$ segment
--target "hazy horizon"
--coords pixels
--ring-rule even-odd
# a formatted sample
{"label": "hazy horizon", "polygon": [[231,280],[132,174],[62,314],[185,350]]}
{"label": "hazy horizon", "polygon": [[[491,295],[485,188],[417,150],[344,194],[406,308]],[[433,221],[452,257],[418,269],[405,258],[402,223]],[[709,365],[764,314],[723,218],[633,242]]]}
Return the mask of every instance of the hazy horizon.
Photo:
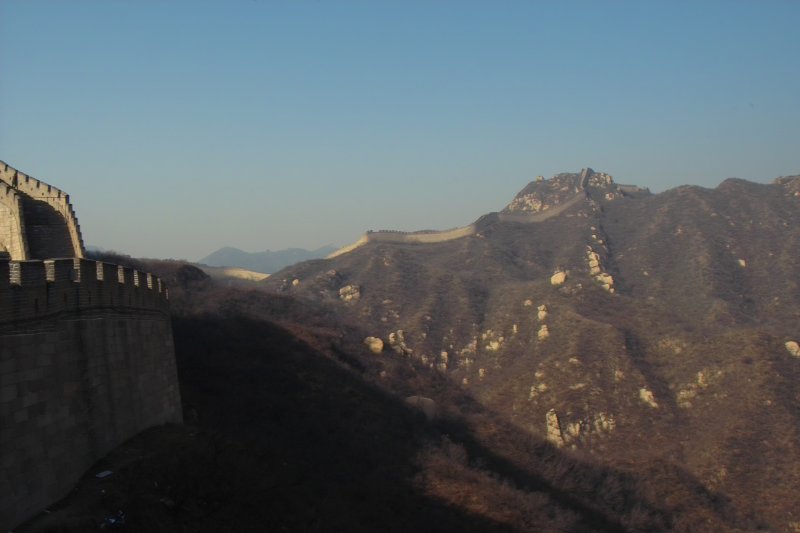
{"label": "hazy horizon", "polygon": [[197,259],[225,246],[254,251],[348,245],[368,229],[444,229],[470,223],[486,212],[499,210],[533,178],[590,167],[657,192],[686,183],[712,187],[730,176],[762,182],[800,172],[800,73],[798,68],[800,4],[787,2],[385,2],[135,2],[0,0],[0,117],[0,160],[70,193],[87,243],[137,256]]}

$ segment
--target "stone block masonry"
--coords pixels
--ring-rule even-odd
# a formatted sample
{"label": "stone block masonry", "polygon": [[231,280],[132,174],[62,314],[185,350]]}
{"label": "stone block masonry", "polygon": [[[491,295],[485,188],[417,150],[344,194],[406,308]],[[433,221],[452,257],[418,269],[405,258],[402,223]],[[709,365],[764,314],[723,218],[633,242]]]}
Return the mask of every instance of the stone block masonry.
{"label": "stone block masonry", "polygon": [[85,255],[81,231],[76,214],[68,194],[55,187],[23,173],[0,161],[0,231],[0,252],[4,249],[14,260],[43,259],[57,257],[81,257]]}
{"label": "stone block masonry", "polygon": [[67,494],[87,468],[115,447],[150,426],[181,421],[181,408],[166,287],[156,276],[113,265],[76,258],[45,261],[0,261],[0,530],[7,531]]}
{"label": "stone block masonry", "polygon": [[181,408],[166,287],[153,275],[110,264],[86,260],[80,227],[69,197],[64,191],[27,175],[0,161],[0,531],[8,530],[64,496],[91,465],[121,443],[152,425],[181,421]]}

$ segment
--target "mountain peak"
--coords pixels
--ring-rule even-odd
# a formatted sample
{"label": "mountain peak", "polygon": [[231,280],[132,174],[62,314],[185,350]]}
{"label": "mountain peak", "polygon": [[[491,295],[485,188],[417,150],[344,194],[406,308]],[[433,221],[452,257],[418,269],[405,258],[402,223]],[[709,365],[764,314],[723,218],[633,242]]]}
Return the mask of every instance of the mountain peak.
{"label": "mountain peak", "polygon": [[578,194],[585,193],[591,195],[595,192],[600,192],[604,195],[610,194],[614,196],[637,191],[647,191],[638,187],[628,186],[617,186],[611,175],[604,172],[597,172],[589,167],[582,169],[580,173],[559,173],[549,179],[544,179],[541,175],[526,185],[504,209],[502,213],[515,213],[519,214],[540,212],[563,203]]}

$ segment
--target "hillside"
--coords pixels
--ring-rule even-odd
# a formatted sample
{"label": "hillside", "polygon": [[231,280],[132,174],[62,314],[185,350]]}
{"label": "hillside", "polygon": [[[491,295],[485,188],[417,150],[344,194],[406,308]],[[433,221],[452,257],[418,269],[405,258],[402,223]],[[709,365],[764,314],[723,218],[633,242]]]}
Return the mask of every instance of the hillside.
{"label": "hillside", "polygon": [[781,178],[768,185],[728,179],[714,190],[686,185],[654,196],[644,189],[615,184],[609,175],[588,171],[530,183],[504,210],[478,219],[474,235],[433,243],[367,241],[334,259],[303,263],[281,271],[263,283],[269,290],[334,307],[346,322],[359,324],[382,359],[407,361],[416,368],[432,370],[524,433],[546,439],[577,457],[611,465],[645,465],[655,461],[683,470],[718,501],[729,501],[749,524],[784,530],[800,524],[792,495],[800,482],[799,359],[789,352],[800,336],[797,273],[800,266],[800,177]]}
{"label": "hillside", "polygon": [[284,250],[255,252],[251,253],[236,248],[228,247],[221,248],[199,260],[198,263],[212,267],[234,267],[265,274],[270,274],[298,262],[324,257],[334,251],[335,247],[325,246],[314,250],[307,250],[299,248],[289,248]]}
{"label": "hillside", "polygon": [[[732,530],[732,514],[679,468],[656,461],[640,472],[628,467],[618,468],[562,452],[504,419],[434,371],[420,368],[408,359],[377,358],[362,345],[363,329],[332,319],[333,308],[267,292],[219,285],[195,267],[181,263],[127,260],[131,266],[156,270],[170,284],[177,360],[186,425],[155,428],[131,440],[94,466],[69,496],[15,532],[86,531],[124,514],[124,530],[144,532],[175,531],[241,532],[258,531],[593,531],[664,530],[710,524],[718,530]],[[436,397],[438,413],[433,420],[404,401],[405,396],[421,389]],[[667,490],[672,500],[660,502],[656,491]],[[111,471],[111,475],[98,480],[96,472]]]}
{"label": "hillside", "polygon": [[[616,185],[608,175],[586,171],[529,184],[503,211],[479,218],[472,235],[425,244],[369,240],[333,259],[313,260],[283,270],[260,283],[221,284],[193,266],[178,262],[144,262],[117,256],[107,259],[159,274],[170,287],[176,351],[186,425],[152,430],[124,445],[90,471],[71,496],[19,531],[83,531],[124,509],[127,531],[791,531],[800,528],[794,497],[800,482],[798,425],[800,358],[790,352],[798,332],[797,246],[800,242],[800,177],[782,178],[767,186],[731,179],[713,190],[685,186],[655,196],[643,189]],[[433,418],[404,399],[416,395],[434,400]],[[94,473],[109,469],[115,475],[97,480]]]}

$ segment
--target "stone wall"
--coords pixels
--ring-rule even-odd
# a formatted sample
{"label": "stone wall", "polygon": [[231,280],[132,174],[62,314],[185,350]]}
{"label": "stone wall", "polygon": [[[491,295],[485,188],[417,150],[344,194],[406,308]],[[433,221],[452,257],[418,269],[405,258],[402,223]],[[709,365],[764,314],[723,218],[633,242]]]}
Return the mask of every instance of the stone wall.
{"label": "stone wall", "polygon": [[473,235],[476,233],[476,228],[473,223],[472,225],[440,231],[428,231],[408,232],[385,230],[367,232],[366,237],[368,242],[384,242],[407,243],[436,243],[449,241]]}
{"label": "stone wall", "polygon": [[75,258],[46,261],[0,261],[0,529],[8,530],[67,494],[86,469],[116,446],[152,425],[181,421],[181,409],[166,289],[157,277],[114,265]]}
{"label": "stone wall", "polygon": [[[4,162],[0,161],[0,181],[5,185],[6,189],[11,188],[34,201],[45,203],[63,218],[70,238],[69,246],[72,250],[71,257],[84,257],[84,245],[78,220],[68,194],[57,188],[18,171]],[[12,255],[12,259],[29,259],[30,257],[25,249],[26,255]],[[13,213],[21,220],[20,212]],[[0,194],[0,204],[4,200]],[[21,234],[25,235],[23,226]],[[0,233],[0,241],[4,234]],[[0,187],[0,193],[4,192]],[[9,205],[6,201],[3,205]]]}
{"label": "stone wall", "polygon": [[586,199],[586,193],[581,189],[568,200],[545,211],[533,213],[492,213],[467,226],[441,231],[428,231],[408,232],[389,230],[370,231],[365,234],[356,242],[339,249],[327,256],[328,259],[343,255],[372,242],[411,244],[426,244],[439,243],[476,235],[486,221],[494,220],[506,223],[532,223],[541,222],[556,216]]}
{"label": "stone wall", "polygon": [[370,242],[393,243],[430,244],[444,242],[470,236],[476,233],[476,224],[440,231],[429,231],[407,232],[392,230],[369,231],[361,237],[356,242],[339,249],[327,256],[328,259],[336,257],[350,252]]}
{"label": "stone wall", "polygon": [[[1,181],[0,182],[0,245],[6,248],[10,258],[28,258],[28,252],[24,235],[24,224],[21,213],[22,209],[20,197],[16,190]],[[0,164],[0,170],[4,165]]]}

